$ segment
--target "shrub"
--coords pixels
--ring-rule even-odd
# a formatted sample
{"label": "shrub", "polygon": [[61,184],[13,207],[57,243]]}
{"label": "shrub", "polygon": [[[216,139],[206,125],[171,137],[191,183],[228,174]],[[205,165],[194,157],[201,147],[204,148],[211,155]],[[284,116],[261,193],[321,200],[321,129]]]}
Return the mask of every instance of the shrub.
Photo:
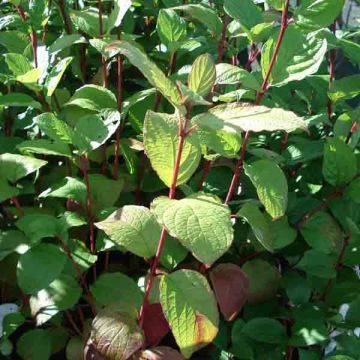
{"label": "shrub", "polygon": [[4,357],[38,360],[49,359],[217,359],[354,360],[360,358],[360,344],[355,327],[360,325],[360,284],[355,266],[360,263],[359,113],[356,98],[360,93],[360,75],[339,76],[335,67],[345,58],[356,67],[360,64],[358,29],[342,29],[338,20],[344,0],[304,0],[295,5],[286,0],[251,1],[147,1],[9,0],[1,4],[1,18],[0,177],[1,224],[0,247],[2,336],[0,350]]}

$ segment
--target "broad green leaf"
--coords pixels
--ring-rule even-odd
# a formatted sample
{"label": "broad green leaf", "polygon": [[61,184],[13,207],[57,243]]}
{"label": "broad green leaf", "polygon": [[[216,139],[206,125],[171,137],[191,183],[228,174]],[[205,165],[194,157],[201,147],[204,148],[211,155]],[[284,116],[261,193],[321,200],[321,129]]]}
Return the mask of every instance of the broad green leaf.
{"label": "broad green leaf", "polygon": [[196,58],[192,66],[188,79],[188,85],[190,89],[201,96],[206,96],[211,90],[215,82],[216,76],[215,64],[211,55],[207,54],[203,54]]}
{"label": "broad green leaf", "polygon": [[4,55],[5,61],[9,69],[12,73],[15,76],[22,75],[34,69],[30,62],[24,55],[20,54],[13,53],[9,53]]}
{"label": "broad green leaf", "polygon": [[33,69],[22,75],[18,75],[15,80],[25,85],[29,88],[33,90],[39,89],[38,88],[37,83],[42,73],[42,70],[40,69]]}
{"label": "broad green leaf", "polygon": [[295,113],[278,108],[270,108],[263,106],[256,106],[245,103],[236,103],[227,105],[221,105],[214,107],[207,112],[198,115],[193,118],[192,122],[202,128],[217,131],[221,130],[232,133],[236,132],[249,131],[255,132],[268,131],[272,132],[278,130],[289,132],[295,131],[296,129],[307,130],[307,124],[302,118],[297,116]]}
{"label": "broad green leaf", "polygon": [[321,278],[330,279],[336,277],[336,270],[335,268],[336,258],[318,251],[316,250],[307,250],[301,260],[296,266],[309,274]]}
{"label": "broad green leaf", "polygon": [[27,156],[25,156],[14,154],[10,154],[6,153],[0,155],[0,172],[6,179],[12,183],[16,182],[20,179],[38,170],[47,164],[47,161],[41,160]]}
{"label": "broad green leaf", "polygon": [[212,196],[199,193],[181,200],[172,200],[162,216],[162,220],[170,235],[176,238],[198,259],[205,264],[210,266],[228,250],[233,240],[233,230],[231,221],[229,208],[221,203],[218,199]]}
{"label": "broad green leaf", "polygon": [[31,329],[23,334],[18,341],[16,345],[17,351],[22,359],[26,359],[33,360],[33,359],[40,360],[49,360],[51,353],[51,339],[48,331],[43,329]]}
{"label": "broad green leaf", "polygon": [[139,256],[147,258],[151,258],[155,255],[161,231],[160,225],[158,224],[154,215],[146,208],[141,206],[127,205],[111,214],[107,219],[96,224],[97,227],[102,230],[116,243],[126,248],[126,249]]}
{"label": "broad green leaf", "polygon": [[59,61],[51,70],[46,80],[47,95],[48,97],[52,96],[56,89],[62,77],[68,66],[71,62],[73,59],[72,57],[68,57]]}
{"label": "broad green leaf", "polygon": [[360,75],[351,75],[332,82],[329,89],[328,95],[331,100],[335,102],[340,101],[351,99],[355,97],[360,94],[360,84],[359,86],[360,79]]}
{"label": "broad green leaf", "polygon": [[187,38],[187,33],[186,24],[185,20],[180,17],[174,10],[170,9],[161,9],[158,16],[157,24],[156,28],[161,41],[168,49],[169,52],[175,52]]}
{"label": "broad green leaf", "polygon": [[[98,9],[94,7],[90,7],[80,10],[71,10],[69,14],[71,20],[75,27],[84,32],[92,37],[97,38],[99,37]],[[107,30],[108,24],[108,20],[107,16],[103,13],[103,28]]]}
{"label": "broad green leaf", "polygon": [[106,50],[109,54],[111,56],[119,52],[128,58],[131,64],[138,68],[143,74],[150,84],[158,89],[166,99],[176,107],[181,105],[181,96],[175,84],[169,79],[165,75],[157,66],[154,62],[152,62],[146,54],[131,43],[124,41],[118,41],[112,43],[107,46]]}
{"label": "broad green leaf", "polygon": [[170,270],[174,268],[183,261],[186,257],[188,253],[185,247],[182,246],[178,240],[167,236],[165,242],[161,255],[160,260],[161,265],[165,268]]}
{"label": "broad green leaf", "polygon": [[205,144],[209,149],[222,156],[228,158],[237,158],[241,147],[242,140],[241,135],[237,133],[233,133],[221,130],[213,131],[204,127],[197,129],[197,135],[201,144]]}
{"label": "broad green leaf", "polygon": [[274,319],[270,318],[260,318],[255,318],[246,323],[242,329],[242,333],[254,340],[270,344],[280,344],[286,342],[287,339],[285,327],[278,321]]}
{"label": "broad green leaf", "polygon": [[224,0],[224,9],[227,14],[240,23],[243,29],[247,32],[256,25],[263,22],[263,18],[260,9],[256,6],[252,0],[244,0],[240,1],[232,0]]}
{"label": "broad green leaf", "polygon": [[250,289],[249,287],[248,300],[251,303],[261,303],[270,299],[275,296],[278,290],[280,283],[281,276],[277,268],[264,260],[256,259],[247,262],[243,265],[242,270],[247,274],[249,281]]}
{"label": "broad green leaf", "polygon": [[85,43],[87,42],[86,38],[79,34],[65,34],[55,40],[49,47],[49,53],[52,54],[56,53],[72,45],[81,43]]}
{"label": "broad green leaf", "polygon": [[41,290],[35,295],[30,297],[30,307],[32,316],[36,319],[37,326],[40,326],[49,320],[60,311],[68,309],[75,305],[81,296],[82,290],[77,281],[72,277],[68,275],[61,275],[52,282],[47,288]]}
{"label": "broad green leaf", "polygon": [[267,0],[267,3],[272,7],[277,10],[281,11],[284,7],[285,2],[283,1],[285,0]]}
{"label": "broad green leaf", "polygon": [[341,247],[342,240],[344,236],[339,226],[335,220],[327,213],[323,212],[319,212],[308,219],[303,225],[300,230],[302,235],[307,243],[313,248],[318,251],[328,254],[335,251]]}
{"label": "broad green leaf", "polygon": [[284,248],[294,242],[297,236],[297,231],[291,226],[289,224],[288,220],[286,216],[280,218],[274,221],[270,216],[267,216],[267,220],[270,226],[271,231],[273,239],[273,247],[275,250]]}
{"label": "broad green leaf", "polygon": [[19,287],[27,294],[31,294],[35,295],[39,291],[49,286],[61,273],[65,265],[67,258],[65,254],[56,246],[51,244],[41,244],[32,248],[20,256],[17,268],[17,279]]}
{"label": "broad green leaf", "polygon": [[[79,240],[75,240],[71,239],[68,244],[73,258],[75,262],[79,265],[81,271],[83,272],[89,269],[97,260],[97,255],[92,254],[83,242]],[[69,265],[73,268],[73,267],[70,263]]]}
{"label": "broad green leaf", "polygon": [[238,84],[240,83],[243,88],[257,90],[261,87],[258,81],[252,74],[245,70],[239,67],[230,64],[224,63],[216,64],[216,84],[223,85]]}
{"label": "broad green leaf", "polygon": [[23,216],[16,223],[17,228],[21,230],[33,244],[39,242],[41,239],[49,237],[60,236],[63,232],[63,225],[61,221],[57,218],[51,215],[45,214],[31,214]]}
{"label": "broad green leaf", "polygon": [[100,86],[94,85],[85,85],[77,90],[67,103],[66,106],[76,106],[94,111],[99,112],[104,109],[117,109],[117,103],[115,95],[111,91]]}
{"label": "broad green leaf", "polygon": [[178,80],[176,80],[176,84],[178,88],[181,93],[184,104],[195,106],[198,105],[202,105],[209,106],[212,104],[206,100],[200,95],[183,84]]}
{"label": "broad green leaf", "polygon": [[184,360],[184,358],[178,351],[166,346],[158,346],[154,348],[153,348],[143,351],[140,353],[135,355],[133,360]]}
{"label": "broad green leaf", "polygon": [[295,305],[306,304],[309,300],[311,296],[312,291],[310,281],[295,271],[289,271],[284,274],[282,280],[282,284],[290,301]]}
{"label": "broad green leaf", "polygon": [[281,168],[274,162],[267,160],[259,160],[251,164],[244,164],[245,174],[248,176],[255,187],[260,200],[271,217],[275,219],[282,217],[285,213],[287,207],[288,195],[288,189],[287,180]]}
{"label": "broad green leaf", "polygon": [[41,109],[41,104],[28,95],[21,93],[17,93],[13,92],[5,95],[0,96],[0,105],[2,106],[15,107],[31,107],[35,109]]}
{"label": "broad green leaf", "polygon": [[59,156],[71,157],[72,155],[70,147],[62,142],[52,142],[51,140],[43,139],[38,139],[34,140],[28,140],[24,141],[17,146],[17,148],[20,152],[25,154],[28,153]]}
{"label": "broad green leaf", "polygon": [[28,249],[28,240],[22,232],[17,230],[9,230],[5,231],[0,231],[0,260],[3,260],[5,257],[14,252],[22,253]]}
{"label": "broad green leaf", "polygon": [[19,31],[5,31],[3,30],[0,34],[0,44],[6,48],[10,53],[16,53],[23,54],[24,50],[28,46],[29,42],[27,34]]}
{"label": "broad green leaf", "polygon": [[14,196],[16,196],[20,193],[19,189],[14,186],[9,185],[7,179],[0,178],[0,202],[2,202]]}
{"label": "broad green leaf", "polygon": [[121,24],[124,17],[130,8],[132,4],[132,0],[115,0],[114,3],[114,8],[109,17],[108,25],[107,29],[107,33],[109,33],[113,27],[119,27]]}
{"label": "broad green leaf", "polygon": [[221,20],[214,10],[202,4],[189,4],[181,6],[177,6],[172,9],[183,12],[188,16],[193,19],[201,23],[211,31],[215,36],[220,37],[222,29],[222,24]]}
{"label": "broad green leaf", "polygon": [[360,296],[349,304],[349,306],[350,306],[345,318],[346,323],[354,326],[358,326],[360,322]]}
{"label": "broad green leaf", "polygon": [[329,183],[334,186],[344,186],[349,182],[356,176],[357,172],[357,162],[356,157],[351,148],[344,142],[338,139],[334,138],[328,138],[325,144],[324,151],[323,165],[322,170],[325,180]]}
{"label": "broad green leaf", "polygon": [[122,303],[126,303],[133,306],[139,310],[142,303],[143,296],[141,291],[133,279],[119,272],[115,273],[104,273],[90,286],[90,290],[94,297],[97,303],[101,305],[110,305],[117,302]]}
{"label": "broad green leaf", "polygon": [[88,153],[98,148],[108,140],[115,132],[119,125],[120,119],[120,113],[116,112],[118,116],[110,117],[104,120],[101,115],[95,114],[89,115],[81,117],[76,123],[74,129],[73,143],[76,148],[82,153]]}
{"label": "broad green leaf", "polygon": [[354,202],[358,204],[360,204],[360,178],[356,178],[350,183],[345,192],[348,197]]}
{"label": "broad green leaf", "polygon": [[[269,83],[273,86],[281,86],[289,82],[302,80],[308,76],[317,72],[323,60],[327,50],[327,41],[324,39],[318,39],[308,34],[303,33],[300,28],[294,25],[290,25],[286,31],[280,48],[278,54],[277,59],[269,77]],[[262,51],[261,63],[263,78],[269,69],[273,52],[275,51],[276,43],[279,35],[278,31],[271,35],[264,45]]]}
{"label": "broad green leaf", "polygon": [[273,245],[273,237],[270,226],[265,217],[263,213],[259,210],[257,206],[251,203],[247,203],[239,210],[238,215],[246,220],[250,225],[255,236],[259,242],[263,245],[265,249],[272,252],[274,250]]}
{"label": "broad green leaf", "polygon": [[295,19],[296,23],[302,26],[318,29],[321,28],[326,27],[333,23],[340,13],[344,5],[345,0],[306,0],[301,2],[300,6],[296,8],[295,13]]}
{"label": "broad green leaf", "polygon": [[86,191],[86,187],[83,181],[76,178],[67,177],[54,184],[48,189],[39,195],[40,198],[51,197],[65,198],[73,200],[85,205],[86,203],[86,199],[87,195]]}
{"label": "broad green leaf", "polygon": [[[157,173],[162,181],[169,187],[171,186],[179,139],[178,132],[178,120],[175,115],[163,114],[147,111],[144,123],[144,141],[145,151],[150,160],[153,168]],[[177,185],[187,182],[196,170],[199,164],[201,154],[199,140],[193,132],[185,141],[180,162],[178,178],[177,179]]]}
{"label": "broad green leaf", "polygon": [[73,134],[73,130],[68,126],[66,122],[57,118],[54,114],[50,113],[44,113],[35,117],[34,120],[39,127],[49,138],[53,140],[70,144],[72,143]]}
{"label": "broad green leaf", "polygon": [[90,338],[98,353],[105,358],[109,360],[123,360],[128,359],[137,351],[143,347],[145,340],[142,329],[137,325],[136,312],[131,312],[125,308],[120,308],[117,306],[105,308],[98,313],[93,321]]}
{"label": "broad green leaf", "polygon": [[191,270],[180,270],[162,277],[160,283],[160,300],[164,314],[168,322],[181,351],[185,358],[190,358],[193,353],[213,341],[218,331],[219,317],[215,299],[210,287],[205,277],[199,273]]}

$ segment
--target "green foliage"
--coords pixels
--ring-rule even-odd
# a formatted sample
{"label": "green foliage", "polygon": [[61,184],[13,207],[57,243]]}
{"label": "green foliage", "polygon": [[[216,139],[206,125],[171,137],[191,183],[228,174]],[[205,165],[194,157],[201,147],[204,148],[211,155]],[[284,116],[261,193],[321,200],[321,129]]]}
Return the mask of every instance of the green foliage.
{"label": "green foliage", "polygon": [[359,110],[360,76],[343,65],[360,66],[359,25],[348,26],[342,16],[345,0],[308,0],[140,1],[130,0],[84,1],[8,0],[0,4],[0,279],[1,291],[0,320],[0,358],[32,360],[64,359],[153,360],[211,359],[216,360],[352,360],[359,359],[360,287],[358,268],[360,261],[360,187],[359,168],[360,114]]}

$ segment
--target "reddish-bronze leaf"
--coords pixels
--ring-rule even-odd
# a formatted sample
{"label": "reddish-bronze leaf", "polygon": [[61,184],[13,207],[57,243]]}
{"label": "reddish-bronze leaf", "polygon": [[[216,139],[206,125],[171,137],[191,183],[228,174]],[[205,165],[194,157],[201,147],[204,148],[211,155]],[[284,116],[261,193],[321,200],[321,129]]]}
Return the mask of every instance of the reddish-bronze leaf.
{"label": "reddish-bronze leaf", "polygon": [[248,297],[249,283],[247,275],[237,265],[228,263],[230,264],[221,264],[219,265],[211,271],[210,276],[211,281],[220,310],[226,320],[230,321],[234,320],[237,315],[245,304]]}
{"label": "reddish-bronze leaf", "polygon": [[152,304],[147,304],[144,310],[144,315],[143,330],[145,335],[146,341],[146,347],[152,347],[158,345],[162,339],[170,330],[169,326],[164,316],[160,303],[154,303]]}
{"label": "reddish-bronze leaf", "polygon": [[95,346],[91,340],[92,339],[89,339],[86,344],[84,350],[84,360],[106,360],[106,358],[99,354],[97,351]]}
{"label": "reddish-bronze leaf", "polygon": [[140,352],[134,356],[132,360],[184,360],[184,357],[177,351],[169,347],[159,346],[161,347],[156,347],[151,349]]}

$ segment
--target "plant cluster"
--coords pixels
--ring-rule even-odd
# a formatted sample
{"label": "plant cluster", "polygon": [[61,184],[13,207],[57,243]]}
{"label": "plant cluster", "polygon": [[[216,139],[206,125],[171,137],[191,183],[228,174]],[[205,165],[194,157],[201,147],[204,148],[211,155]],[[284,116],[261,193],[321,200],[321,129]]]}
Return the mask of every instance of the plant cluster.
{"label": "plant cluster", "polygon": [[157,360],[205,359],[276,360],[360,360],[360,280],[355,268],[360,262],[360,113],[355,104],[360,91],[360,75],[337,75],[337,63],[344,58],[358,68],[360,61],[359,28],[345,29],[339,20],[345,0],[220,0],[216,1],[148,0],[8,0],[1,3],[0,36],[0,238],[1,326],[0,352],[4,358],[32,360],[62,359]]}

